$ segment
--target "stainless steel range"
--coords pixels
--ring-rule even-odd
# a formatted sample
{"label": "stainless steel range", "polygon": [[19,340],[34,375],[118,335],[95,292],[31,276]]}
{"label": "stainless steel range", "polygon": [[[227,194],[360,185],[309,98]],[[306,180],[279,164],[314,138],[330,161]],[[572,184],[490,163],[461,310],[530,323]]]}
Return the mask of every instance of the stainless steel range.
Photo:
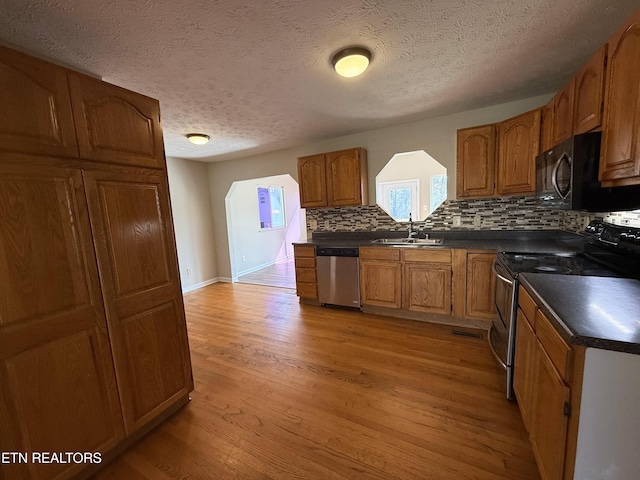
{"label": "stainless steel range", "polygon": [[622,227],[594,220],[585,230],[584,235],[585,242],[584,249],[581,253],[561,251],[541,254],[532,253],[504,252],[498,254],[494,267],[494,274],[496,278],[495,303],[499,317],[493,321],[489,334],[489,344],[494,355],[506,373],[506,394],[508,399],[514,399],[513,386],[517,308],[518,302],[519,277],[520,273],[540,273],[570,275],[623,277],[640,279],[640,228]]}

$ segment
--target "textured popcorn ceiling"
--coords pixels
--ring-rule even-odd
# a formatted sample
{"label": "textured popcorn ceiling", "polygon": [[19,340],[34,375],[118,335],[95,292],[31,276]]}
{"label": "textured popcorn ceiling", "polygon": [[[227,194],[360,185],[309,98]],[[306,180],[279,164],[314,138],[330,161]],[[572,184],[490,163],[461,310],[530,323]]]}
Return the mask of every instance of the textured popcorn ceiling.
{"label": "textured popcorn ceiling", "polygon": [[[101,77],[106,81],[160,99],[167,155],[208,161],[224,160],[284,148],[307,142],[557,91],[640,3],[636,0],[157,0],[0,0],[0,42]],[[329,57],[341,47],[363,45],[374,52],[370,69],[362,76],[351,80],[338,77],[332,70]],[[213,140],[205,147],[191,146],[183,135],[190,132],[206,132]]]}

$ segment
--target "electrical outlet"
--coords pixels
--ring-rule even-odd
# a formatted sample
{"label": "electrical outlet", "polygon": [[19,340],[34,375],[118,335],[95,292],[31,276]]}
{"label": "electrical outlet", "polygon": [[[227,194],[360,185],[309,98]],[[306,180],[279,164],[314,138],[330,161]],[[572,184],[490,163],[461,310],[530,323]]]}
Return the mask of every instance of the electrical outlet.
{"label": "electrical outlet", "polygon": [[482,219],[480,214],[476,214],[474,217],[473,221],[473,225],[476,227],[480,227],[482,223]]}
{"label": "electrical outlet", "polygon": [[246,262],[246,256],[243,255],[242,258],[242,262]]}
{"label": "electrical outlet", "polygon": [[191,276],[192,272],[191,268],[187,268],[186,270],[187,276]]}
{"label": "electrical outlet", "polygon": [[461,225],[461,216],[457,215],[456,215],[452,217],[452,223],[453,227],[460,227]]}
{"label": "electrical outlet", "polygon": [[317,220],[314,219],[309,221],[309,229],[314,230],[315,230],[318,228],[318,224]]}

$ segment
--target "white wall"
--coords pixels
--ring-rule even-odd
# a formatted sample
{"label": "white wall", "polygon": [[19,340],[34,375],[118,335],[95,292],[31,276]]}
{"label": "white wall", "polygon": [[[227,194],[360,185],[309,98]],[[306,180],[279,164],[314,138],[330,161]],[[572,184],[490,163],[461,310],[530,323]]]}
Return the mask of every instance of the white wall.
{"label": "white wall", "polygon": [[216,253],[214,235],[214,225],[210,199],[210,190],[207,165],[202,163],[183,159],[167,157],[167,169],[178,256],[179,266],[183,291],[188,291],[216,281],[217,273]]}
{"label": "white wall", "polygon": [[[236,280],[238,276],[248,273],[272,264],[278,260],[293,257],[293,250],[292,243],[306,238],[306,226],[304,220],[301,221],[301,215],[298,184],[290,175],[280,175],[236,182],[233,183],[225,199],[226,207],[227,228],[229,233],[231,272],[232,279]],[[284,188],[285,201],[286,228],[260,230],[257,190],[259,186],[278,186]]]}
{"label": "white wall", "polygon": [[447,169],[449,198],[455,197],[456,154],[456,129],[502,121],[523,112],[542,106],[550,99],[551,94],[480,109],[419,121],[394,126],[310,143],[287,149],[224,162],[209,163],[209,175],[211,191],[211,201],[214,221],[216,254],[220,276],[231,277],[231,262],[227,240],[228,236],[225,214],[225,196],[234,181],[281,174],[290,174],[297,180],[297,157],[353,147],[362,147],[367,150],[368,156],[369,204],[375,204],[375,177],[394,154],[400,152],[424,150],[434,157]]}

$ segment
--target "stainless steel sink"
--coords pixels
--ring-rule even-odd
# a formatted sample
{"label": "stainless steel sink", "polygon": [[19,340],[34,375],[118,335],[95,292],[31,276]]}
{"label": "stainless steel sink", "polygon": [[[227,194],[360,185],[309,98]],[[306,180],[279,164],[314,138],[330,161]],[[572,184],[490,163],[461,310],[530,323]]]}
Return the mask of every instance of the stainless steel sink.
{"label": "stainless steel sink", "polygon": [[438,238],[417,239],[415,238],[381,238],[370,241],[372,243],[384,244],[391,245],[438,245],[442,244],[442,239]]}

